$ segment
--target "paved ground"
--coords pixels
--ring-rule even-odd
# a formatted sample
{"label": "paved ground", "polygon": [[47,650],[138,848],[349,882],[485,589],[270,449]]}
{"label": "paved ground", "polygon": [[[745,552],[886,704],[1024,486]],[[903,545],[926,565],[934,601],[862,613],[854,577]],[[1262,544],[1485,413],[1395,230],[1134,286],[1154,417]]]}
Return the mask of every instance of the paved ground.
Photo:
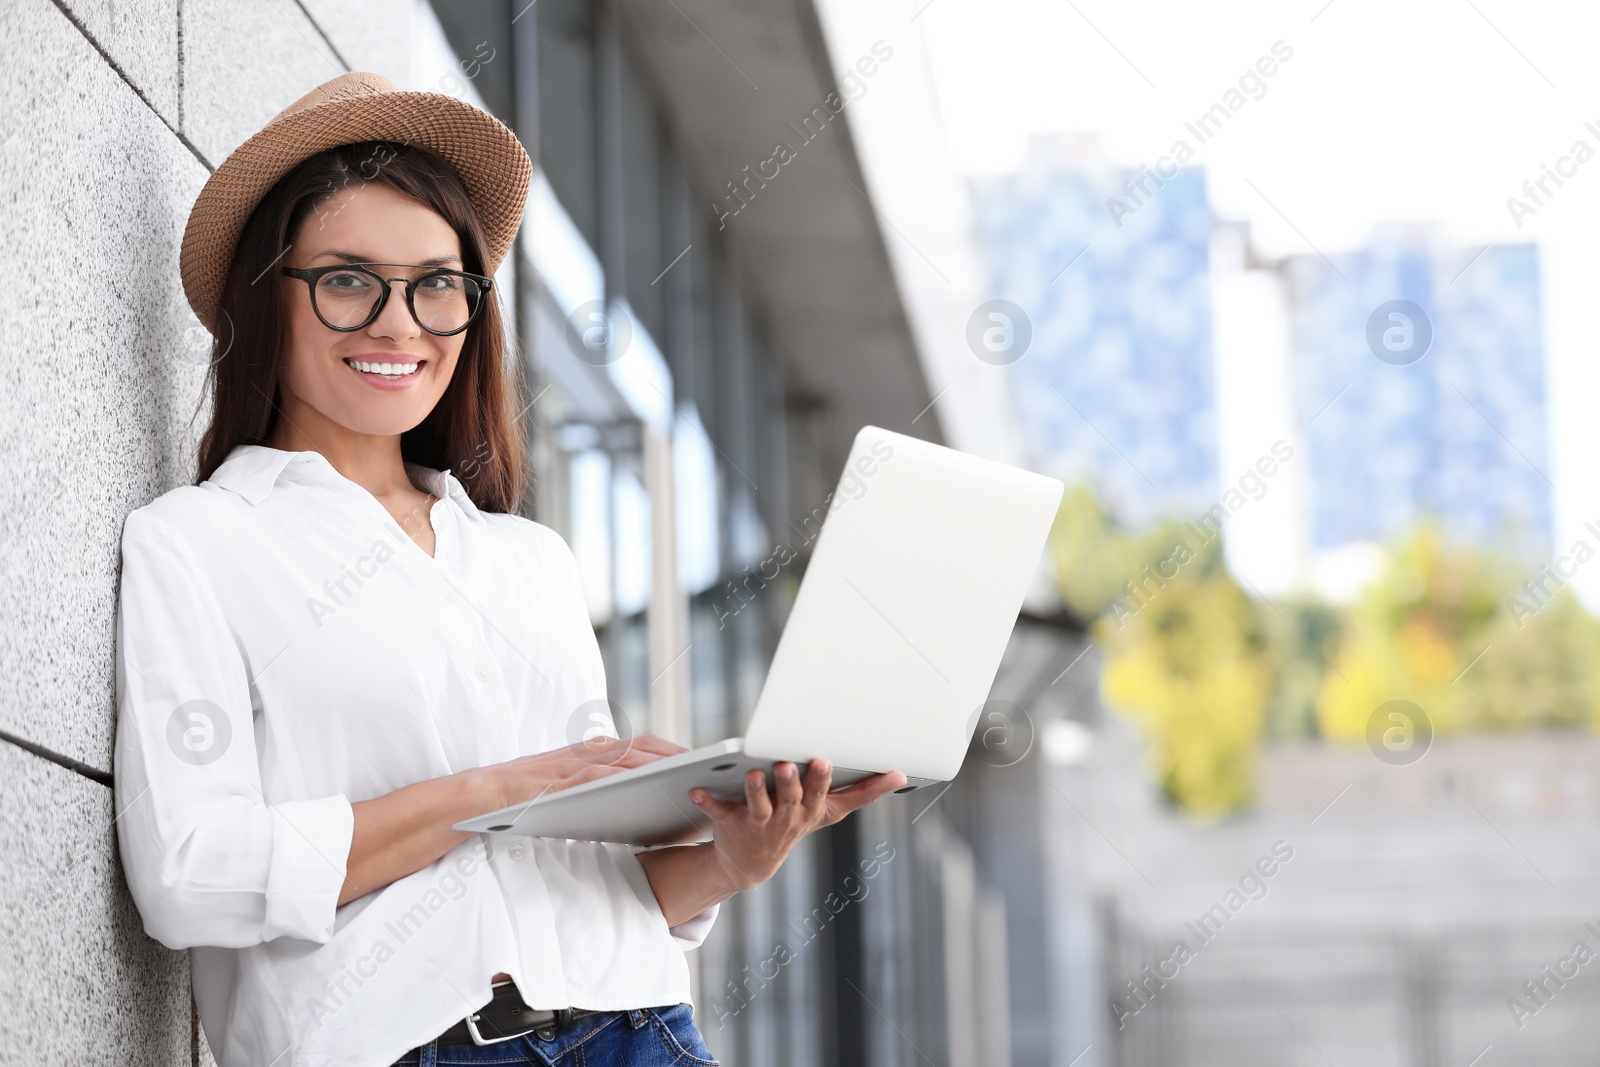
{"label": "paved ground", "polygon": [[[1088,765],[1055,771],[1055,816],[1069,874],[1098,905],[1091,920],[1098,944],[1105,1028],[1100,1049],[1082,1062],[1157,1064],[1466,1064],[1593,1063],[1593,1017],[1600,1003],[1600,933],[1600,871],[1600,742],[1587,733],[1509,736],[1440,743],[1409,768],[1385,765],[1366,750],[1311,747],[1269,751],[1263,758],[1261,802],[1254,811],[1210,826],[1196,826],[1163,810],[1139,769],[1136,743],[1115,719],[1102,732]],[[1194,951],[1191,961],[1164,965],[1170,982],[1146,981],[1147,1004],[1118,984],[1161,967],[1180,938]],[[1579,940],[1598,954],[1586,967],[1571,956]],[[1126,1011],[1120,1035],[1109,1000],[1120,992]],[[1525,994],[1523,982],[1545,982],[1542,1001]],[[1545,966],[1577,976],[1558,983],[1542,973]],[[1216,905],[1222,906],[1205,930],[1194,925]],[[1250,874],[1262,860],[1270,878]],[[1528,1009],[1513,1013],[1514,996]]]}

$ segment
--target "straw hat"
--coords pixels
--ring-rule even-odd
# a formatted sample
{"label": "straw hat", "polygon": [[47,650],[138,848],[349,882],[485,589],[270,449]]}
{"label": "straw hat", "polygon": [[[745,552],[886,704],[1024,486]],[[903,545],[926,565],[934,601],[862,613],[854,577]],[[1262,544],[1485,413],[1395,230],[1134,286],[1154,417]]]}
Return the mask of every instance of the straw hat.
{"label": "straw hat", "polygon": [[492,275],[510,248],[521,220],[532,171],[531,161],[515,135],[497,119],[469,103],[444,94],[398,90],[382,75],[353,71],[326,82],[290,105],[231,153],[206,182],[191,211],[181,246],[180,268],[185,294],[198,319],[213,335],[223,286],[242,229],[259,202],[278,180],[310,156],[335,146],[372,139],[418,145],[439,155],[457,171],[476,212],[488,245],[484,273]]}

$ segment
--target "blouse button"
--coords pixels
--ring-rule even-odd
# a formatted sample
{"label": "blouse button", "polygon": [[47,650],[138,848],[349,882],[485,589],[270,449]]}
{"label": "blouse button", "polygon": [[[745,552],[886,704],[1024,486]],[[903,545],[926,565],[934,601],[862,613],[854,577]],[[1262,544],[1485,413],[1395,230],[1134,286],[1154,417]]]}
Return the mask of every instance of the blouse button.
{"label": "blouse button", "polygon": [[490,677],[488,669],[479,667],[476,672],[479,680],[487,681]]}
{"label": "blouse button", "polygon": [[447,601],[451,602],[455,602],[459,599],[459,595],[456,591],[452,590],[446,596]]}

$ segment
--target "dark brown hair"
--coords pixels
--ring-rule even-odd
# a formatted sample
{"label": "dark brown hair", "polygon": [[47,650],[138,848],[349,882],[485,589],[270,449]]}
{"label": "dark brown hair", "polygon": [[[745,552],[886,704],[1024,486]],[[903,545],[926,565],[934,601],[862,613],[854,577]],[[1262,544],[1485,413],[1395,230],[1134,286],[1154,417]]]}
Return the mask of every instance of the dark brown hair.
{"label": "dark brown hair", "polygon": [[[256,207],[241,233],[222,293],[209,375],[213,405],[211,421],[201,440],[196,484],[210,477],[238,444],[268,444],[276,428],[285,331],[278,264],[301,223],[324,203],[352,194],[369,182],[383,183],[438,213],[458,234],[465,271],[483,273],[485,241],[472,205],[455,171],[435,154],[417,146],[371,141],[334,147],[307,158],[276,183]],[[511,406],[521,386],[520,358],[509,368],[496,288],[468,329],[449,386],[424,421],[401,435],[402,459],[439,470],[451,469],[481,511],[515,512],[520,508],[525,476],[525,437]]]}

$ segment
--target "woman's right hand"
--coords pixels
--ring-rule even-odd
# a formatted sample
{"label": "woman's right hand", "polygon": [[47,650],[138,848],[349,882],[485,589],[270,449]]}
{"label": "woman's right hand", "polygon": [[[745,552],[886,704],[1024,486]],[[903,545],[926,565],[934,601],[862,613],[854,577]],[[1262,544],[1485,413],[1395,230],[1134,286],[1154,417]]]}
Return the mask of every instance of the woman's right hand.
{"label": "woman's right hand", "polygon": [[617,773],[669,756],[685,752],[687,748],[653,734],[642,734],[632,738],[622,739],[600,736],[560,748],[480,768],[472,773],[483,776],[487,796],[494,804],[487,812],[531,801],[544,795]]}

